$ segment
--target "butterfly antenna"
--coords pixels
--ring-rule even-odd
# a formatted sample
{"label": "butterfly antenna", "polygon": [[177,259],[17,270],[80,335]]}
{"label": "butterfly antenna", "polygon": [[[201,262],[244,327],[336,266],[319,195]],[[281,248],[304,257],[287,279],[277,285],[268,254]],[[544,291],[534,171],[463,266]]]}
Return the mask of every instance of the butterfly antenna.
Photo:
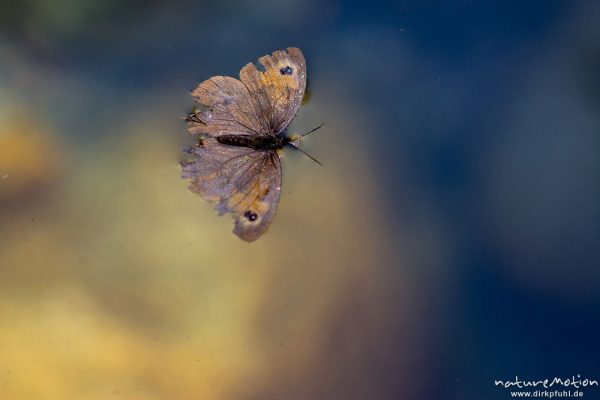
{"label": "butterfly antenna", "polygon": [[288,144],[295,148],[297,150],[298,150],[305,155],[315,162],[320,166],[322,166],[322,164],[316,159],[310,155],[300,148],[294,143],[293,142],[289,142]]}
{"label": "butterfly antenna", "polygon": [[299,136],[296,140],[297,140],[306,136],[311,133],[316,131],[325,125],[323,124],[325,123],[321,123],[318,127],[315,128],[310,131]]}

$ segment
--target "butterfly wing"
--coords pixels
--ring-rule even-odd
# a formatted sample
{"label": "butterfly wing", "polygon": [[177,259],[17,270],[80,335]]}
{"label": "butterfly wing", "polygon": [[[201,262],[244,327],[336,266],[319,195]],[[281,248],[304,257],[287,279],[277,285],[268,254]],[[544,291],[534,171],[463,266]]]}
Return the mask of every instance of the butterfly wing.
{"label": "butterfly wing", "polygon": [[258,118],[268,125],[269,130],[272,134],[277,134],[287,128],[297,112],[304,96],[306,87],[306,63],[300,48],[289,48],[285,50],[276,51],[270,56],[264,56],[259,59],[260,64],[264,67],[264,71],[259,70],[255,64],[249,62],[240,72],[240,80],[247,88],[254,105],[254,109],[259,110]]}
{"label": "butterfly wing", "polygon": [[202,82],[192,93],[192,97],[199,104],[199,109],[191,113],[186,119],[189,123],[188,131],[193,134],[202,134],[213,137],[224,135],[259,135],[268,133],[268,126],[263,119],[259,119],[257,111],[247,87],[237,79],[225,76],[216,76]]}
{"label": "butterfly wing", "polygon": [[281,190],[281,163],[276,151],[258,151],[252,148],[222,145],[215,138],[222,135],[277,135],[287,127],[300,107],[306,89],[306,65],[302,52],[296,48],[289,48],[260,58],[261,71],[253,64],[246,65],[240,72],[240,80],[229,77],[217,76],[204,81],[193,91],[192,96],[199,104],[200,108],[188,116],[189,133],[201,135],[205,138],[198,147],[187,148],[187,152],[196,155],[200,159],[183,164],[183,178],[191,179],[190,189],[208,200],[216,201],[219,214],[232,213],[235,217],[234,233],[244,240],[253,241],[264,233],[275,215]]}
{"label": "butterfly wing", "polygon": [[235,226],[233,232],[242,239],[250,242],[255,240],[265,232],[273,219],[278,205],[281,187],[281,166],[279,157],[275,151],[257,151],[248,148],[222,145],[214,139],[204,139],[201,146],[188,148],[184,151],[199,157],[199,159],[184,164],[182,178],[191,179],[190,190],[197,193],[207,200],[216,201],[219,214],[230,213],[234,214],[235,220]]}

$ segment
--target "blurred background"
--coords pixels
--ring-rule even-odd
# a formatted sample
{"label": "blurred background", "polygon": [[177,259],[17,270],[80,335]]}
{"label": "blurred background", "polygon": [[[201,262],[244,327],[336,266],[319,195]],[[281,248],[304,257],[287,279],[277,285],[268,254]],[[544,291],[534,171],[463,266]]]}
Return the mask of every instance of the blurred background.
{"label": "blurred background", "polygon": [[[572,377],[600,378],[600,3],[584,1],[383,1],[367,2],[332,0],[174,1],[63,0],[48,2],[2,0],[0,4],[0,399],[421,399],[505,399],[510,393],[493,385],[495,379]],[[297,152],[285,152],[283,188],[279,211],[267,234],[251,245],[233,236],[231,217],[219,217],[210,204],[188,191],[180,175],[181,147],[193,143],[181,118],[193,107],[189,92],[201,81],[215,75],[237,76],[242,65],[289,45],[301,47],[308,62],[310,97],[292,124],[290,133],[304,133],[324,121],[325,127],[304,140],[303,147],[323,163],[322,168]],[[586,390],[586,398],[600,398],[600,388]]]}

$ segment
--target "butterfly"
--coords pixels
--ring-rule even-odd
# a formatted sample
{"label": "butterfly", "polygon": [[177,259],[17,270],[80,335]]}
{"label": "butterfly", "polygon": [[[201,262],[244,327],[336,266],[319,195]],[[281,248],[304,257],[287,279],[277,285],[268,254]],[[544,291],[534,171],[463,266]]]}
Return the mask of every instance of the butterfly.
{"label": "butterfly", "polygon": [[240,70],[240,80],[226,76],[214,76],[202,82],[191,94],[198,107],[187,116],[188,132],[199,137],[198,146],[186,147],[183,151],[196,157],[194,160],[182,163],[182,178],[191,180],[189,189],[207,200],[216,202],[216,208],[221,216],[226,213],[233,214],[235,221],[233,232],[242,239],[249,242],[256,240],[265,232],[273,219],[279,202],[282,180],[282,167],[278,151],[287,145],[295,146],[296,138],[287,137],[284,132],[296,114],[304,98],[306,87],[306,61],[300,49],[291,47],[259,58],[259,67],[251,62]]}

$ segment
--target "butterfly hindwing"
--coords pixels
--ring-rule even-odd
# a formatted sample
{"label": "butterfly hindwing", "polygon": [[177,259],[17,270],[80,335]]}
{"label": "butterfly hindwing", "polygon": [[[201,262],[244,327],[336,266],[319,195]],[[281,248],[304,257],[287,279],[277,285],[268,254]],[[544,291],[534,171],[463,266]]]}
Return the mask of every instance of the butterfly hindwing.
{"label": "butterfly hindwing", "polygon": [[247,88],[244,84],[235,78],[223,76],[215,76],[199,84],[197,88],[192,92],[192,96],[201,107],[188,116],[189,132],[193,134],[202,134],[214,137],[227,134],[246,135],[258,135],[267,133],[268,125],[264,120],[257,118],[258,114]]}

